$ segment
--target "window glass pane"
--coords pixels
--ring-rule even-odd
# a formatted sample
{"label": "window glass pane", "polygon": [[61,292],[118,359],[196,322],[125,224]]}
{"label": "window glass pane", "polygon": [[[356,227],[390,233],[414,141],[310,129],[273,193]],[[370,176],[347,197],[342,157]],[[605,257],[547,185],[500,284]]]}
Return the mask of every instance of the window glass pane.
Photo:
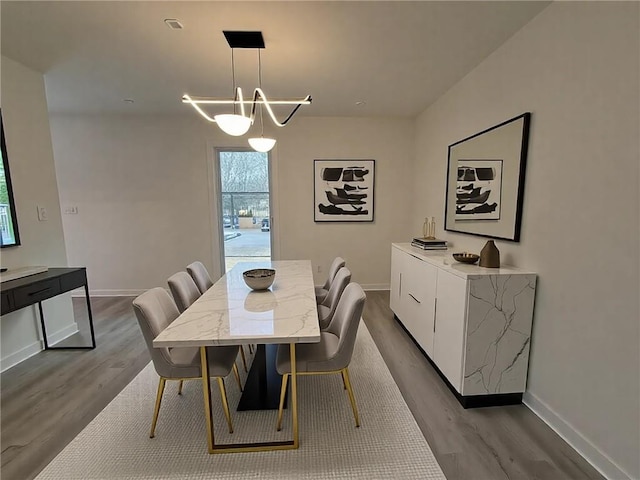
{"label": "window glass pane", "polygon": [[226,151],[220,153],[221,173],[222,192],[268,192],[268,153],[241,151]]}

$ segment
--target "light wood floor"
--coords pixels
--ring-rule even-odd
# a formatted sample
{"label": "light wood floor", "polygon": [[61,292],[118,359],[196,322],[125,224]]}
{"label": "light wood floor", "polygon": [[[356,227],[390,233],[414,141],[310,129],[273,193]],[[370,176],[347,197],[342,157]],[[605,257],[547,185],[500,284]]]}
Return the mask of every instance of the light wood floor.
{"label": "light wood floor", "polygon": [[399,388],[448,480],[482,480],[527,479],[553,480],[604,479],[599,473],[524,405],[470,409],[464,410],[421,351],[406,332],[394,318],[389,308],[389,291],[368,292],[363,318]]}
{"label": "light wood floor", "polygon": [[[539,419],[523,405],[464,410],[389,310],[389,292],[367,292],[367,301],[363,317],[406,401],[442,468],[448,480],[538,479],[542,480],[581,479],[603,479],[598,473]],[[3,480],[29,480],[35,477],[135,376],[151,360],[131,308],[131,298],[92,298],[98,348],[87,351],[49,351],[38,354],[1,375],[1,476]]]}
{"label": "light wood floor", "polygon": [[[34,478],[148,363],[150,358],[132,309],[131,298],[126,297],[112,298],[97,297],[91,299],[97,346],[95,350],[55,350],[43,351],[1,374],[0,378],[1,390],[0,398],[1,480],[28,480]],[[78,314],[84,313],[84,299],[74,299],[74,308]]]}

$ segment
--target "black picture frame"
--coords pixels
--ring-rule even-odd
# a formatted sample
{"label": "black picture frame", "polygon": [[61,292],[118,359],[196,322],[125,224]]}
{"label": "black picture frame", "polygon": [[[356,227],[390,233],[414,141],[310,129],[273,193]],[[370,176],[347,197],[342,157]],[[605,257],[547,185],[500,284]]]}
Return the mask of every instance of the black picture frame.
{"label": "black picture frame", "polygon": [[520,238],[529,132],[531,113],[527,112],[452,144],[448,148],[448,157],[444,222],[446,231],[461,233],[508,241],[519,242]]}
{"label": "black picture frame", "polygon": [[[2,205],[0,205],[0,248],[4,248],[17,246],[21,245],[14,197],[9,166],[2,115],[2,111],[0,108],[0,147],[2,159],[2,164],[4,175],[4,186],[5,184],[8,200],[8,210]],[[0,183],[0,188],[4,187]],[[9,239],[9,243],[5,242]]]}
{"label": "black picture frame", "polygon": [[314,163],[314,222],[374,222],[375,171],[375,160],[369,159],[344,160],[316,159]]}

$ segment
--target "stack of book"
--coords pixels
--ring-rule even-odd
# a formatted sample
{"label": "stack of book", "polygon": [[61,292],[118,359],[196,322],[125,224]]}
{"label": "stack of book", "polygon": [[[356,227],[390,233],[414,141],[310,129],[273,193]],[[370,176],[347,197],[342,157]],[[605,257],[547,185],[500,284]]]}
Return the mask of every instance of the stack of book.
{"label": "stack of book", "polygon": [[443,240],[435,239],[430,239],[417,237],[412,239],[411,245],[418,248],[425,250],[447,250],[447,241]]}

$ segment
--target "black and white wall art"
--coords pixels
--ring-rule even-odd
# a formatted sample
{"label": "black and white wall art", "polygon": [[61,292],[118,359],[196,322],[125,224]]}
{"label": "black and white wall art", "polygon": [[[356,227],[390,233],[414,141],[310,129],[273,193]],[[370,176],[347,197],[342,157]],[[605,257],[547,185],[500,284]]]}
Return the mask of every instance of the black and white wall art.
{"label": "black and white wall art", "polygon": [[314,160],[314,222],[373,222],[374,212],[375,160]]}
{"label": "black and white wall art", "polygon": [[500,220],[500,205],[502,182],[502,166],[503,160],[489,160],[459,159],[457,170],[456,199],[456,206],[455,217],[456,221],[473,220]]}
{"label": "black and white wall art", "polygon": [[447,190],[445,205],[445,230],[519,242],[521,222],[530,118],[531,114],[527,112],[448,146]]}

